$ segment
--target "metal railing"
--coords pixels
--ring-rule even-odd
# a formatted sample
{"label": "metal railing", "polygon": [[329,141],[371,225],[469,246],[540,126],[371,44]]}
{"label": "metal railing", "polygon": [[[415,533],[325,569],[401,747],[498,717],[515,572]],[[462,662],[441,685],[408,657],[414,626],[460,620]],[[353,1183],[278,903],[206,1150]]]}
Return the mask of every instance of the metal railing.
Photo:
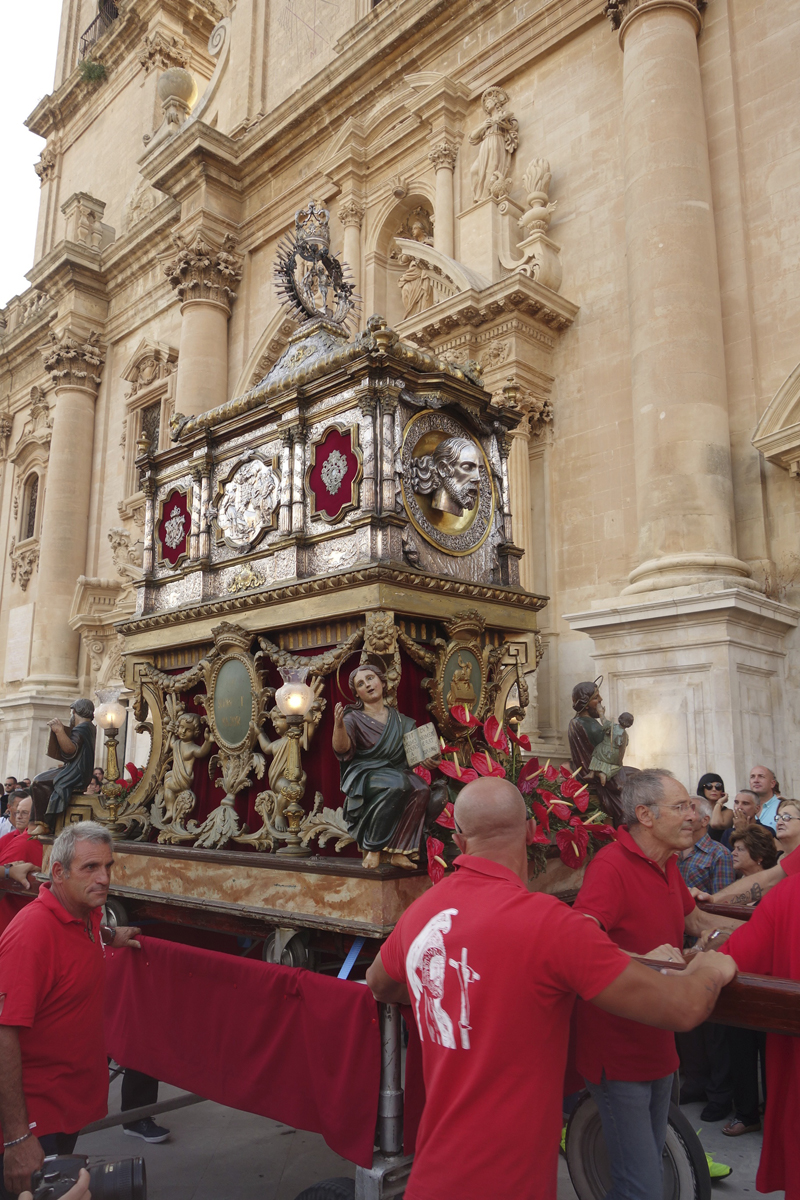
{"label": "metal railing", "polygon": [[114,0],[100,0],[98,14],[82,35],[80,41],[79,61],[85,59],[92,49],[119,15],[117,6]]}

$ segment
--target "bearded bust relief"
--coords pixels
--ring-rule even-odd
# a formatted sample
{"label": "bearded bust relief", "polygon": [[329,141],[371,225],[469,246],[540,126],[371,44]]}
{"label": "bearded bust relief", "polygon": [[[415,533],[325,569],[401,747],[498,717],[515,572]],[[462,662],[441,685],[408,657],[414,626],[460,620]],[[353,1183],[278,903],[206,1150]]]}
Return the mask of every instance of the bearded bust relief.
{"label": "bearded bust relief", "polygon": [[412,524],[427,541],[450,554],[469,554],[481,545],[490,532],[495,503],[494,489],[486,448],[464,425],[449,414],[438,411],[425,411],[414,417],[405,429],[402,456],[401,484],[404,507]]}
{"label": "bearded bust relief", "polygon": [[432,495],[431,508],[461,517],[466,510],[472,510],[477,503],[480,483],[480,458],[478,448],[471,439],[463,437],[450,437],[439,443],[432,453],[423,455],[413,461],[411,472],[411,488],[417,495]]}

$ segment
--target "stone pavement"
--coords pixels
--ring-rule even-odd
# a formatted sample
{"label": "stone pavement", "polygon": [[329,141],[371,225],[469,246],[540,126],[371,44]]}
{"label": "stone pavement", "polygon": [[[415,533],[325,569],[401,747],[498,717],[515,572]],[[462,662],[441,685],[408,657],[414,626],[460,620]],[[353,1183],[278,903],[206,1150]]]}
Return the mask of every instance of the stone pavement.
{"label": "stone pavement", "polygon": [[[207,1102],[156,1117],[173,1132],[172,1142],[152,1146],[124,1135],[120,1126],[81,1138],[76,1149],[96,1161],[141,1155],[146,1159],[148,1178],[148,1200],[294,1200],[303,1189],[330,1176],[354,1176],[354,1166],[331,1151],[320,1136],[290,1129],[286,1125]],[[714,1186],[714,1200],[755,1200],[755,1176],[761,1144],[760,1135],[747,1135],[735,1140],[722,1136],[722,1122],[702,1127],[701,1142],[720,1160],[734,1167],[734,1175]],[[560,1158],[558,1200],[576,1200],[564,1160]],[[684,1106],[684,1112],[699,1131],[701,1104]],[[119,1111],[120,1084],[118,1079],[111,1088],[110,1111]],[[159,1100],[179,1094],[177,1089],[162,1085]],[[772,1193],[779,1200],[783,1193]]]}

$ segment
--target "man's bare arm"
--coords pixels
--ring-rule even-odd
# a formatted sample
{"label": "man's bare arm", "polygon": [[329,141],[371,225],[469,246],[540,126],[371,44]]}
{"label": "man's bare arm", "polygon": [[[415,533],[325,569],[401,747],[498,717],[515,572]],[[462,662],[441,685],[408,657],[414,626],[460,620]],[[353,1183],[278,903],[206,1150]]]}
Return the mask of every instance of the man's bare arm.
{"label": "man's bare arm", "polygon": [[44,1160],[44,1154],[37,1138],[33,1136],[27,1137],[16,1146],[9,1146],[11,1142],[30,1133],[29,1122],[22,1084],[22,1065],[18,1029],[11,1026],[0,1026],[0,1123],[6,1148],[3,1159],[5,1188],[9,1191],[16,1194],[30,1187],[31,1172],[38,1170]]}
{"label": "man's bare arm", "polygon": [[711,951],[697,956],[685,970],[680,972],[661,973],[635,961],[630,963],[618,978],[591,1001],[607,1012],[658,1028],[687,1032],[706,1020],[715,1005],[720,989],[735,977],[737,968],[731,957]]}
{"label": "man's bare arm", "polygon": [[710,899],[715,903],[726,904],[750,904],[758,901],[772,888],[787,877],[779,863],[773,867],[742,878],[713,895]]}
{"label": "man's bare arm", "polygon": [[372,992],[375,999],[383,1003],[410,1004],[410,999],[406,984],[397,981],[385,971],[379,951],[366,973],[366,981]]}
{"label": "man's bare arm", "polygon": [[745,922],[732,918],[717,916],[703,911],[696,907],[685,917],[685,931],[689,936],[700,937],[704,932],[712,930],[724,930],[729,934]]}

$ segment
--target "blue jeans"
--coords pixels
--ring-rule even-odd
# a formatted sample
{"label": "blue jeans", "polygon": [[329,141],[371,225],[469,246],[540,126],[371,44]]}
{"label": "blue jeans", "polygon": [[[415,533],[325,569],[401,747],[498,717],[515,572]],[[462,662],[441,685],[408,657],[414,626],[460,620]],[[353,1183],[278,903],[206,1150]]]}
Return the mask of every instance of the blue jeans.
{"label": "blue jeans", "polygon": [[608,1080],[604,1073],[601,1084],[586,1084],[599,1109],[612,1177],[612,1185],[604,1200],[661,1200],[663,1192],[662,1154],[667,1132],[668,1118],[673,1078],[672,1074],[657,1080],[641,1082]]}

